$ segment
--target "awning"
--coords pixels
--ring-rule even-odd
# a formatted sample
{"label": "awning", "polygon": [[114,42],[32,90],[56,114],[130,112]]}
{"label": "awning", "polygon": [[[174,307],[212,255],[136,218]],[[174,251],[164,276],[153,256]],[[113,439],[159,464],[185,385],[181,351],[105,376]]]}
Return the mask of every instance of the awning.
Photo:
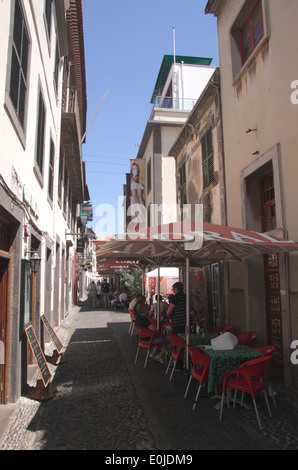
{"label": "awning", "polygon": [[191,266],[203,266],[220,261],[243,260],[260,254],[279,253],[298,251],[298,243],[290,240],[283,239],[267,234],[231,227],[204,223],[201,230],[198,230],[194,222],[185,222],[151,227],[144,233],[140,233],[116,235],[111,239],[97,246],[97,257],[116,257],[120,259],[135,259],[151,261],[152,265],[177,266],[184,263],[187,257]]}
{"label": "awning", "polygon": [[[197,224],[191,221],[185,221],[164,225],[151,227],[144,233],[136,233],[117,235],[111,240],[97,246],[97,257],[116,257],[120,259],[137,259],[141,262],[157,266],[159,271],[161,266],[186,266],[185,292],[187,297],[186,308],[187,323],[186,328],[186,344],[189,345],[189,321],[190,315],[189,280],[189,267],[194,266],[202,267],[213,263],[225,261],[242,261],[254,256],[276,253],[284,253],[298,251],[298,243],[293,241],[276,237],[269,234],[231,227],[211,224]],[[187,353],[186,364],[189,368],[189,358]]]}

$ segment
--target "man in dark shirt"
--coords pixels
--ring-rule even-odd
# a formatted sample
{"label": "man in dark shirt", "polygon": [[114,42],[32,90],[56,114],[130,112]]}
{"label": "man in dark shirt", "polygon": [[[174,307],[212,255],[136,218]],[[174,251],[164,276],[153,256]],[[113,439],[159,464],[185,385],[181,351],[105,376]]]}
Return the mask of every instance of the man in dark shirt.
{"label": "man in dark shirt", "polygon": [[183,283],[177,281],[172,288],[174,295],[171,299],[167,312],[167,315],[171,322],[172,331],[174,334],[181,333],[185,333],[186,319],[186,296],[183,290]]}
{"label": "man in dark shirt", "polygon": [[110,289],[110,285],[105,278],[104,281],[102,284],[102,291],[104,303],[104,307],[107,308],[111,307],[110,306],[110,300],[109,295]]}

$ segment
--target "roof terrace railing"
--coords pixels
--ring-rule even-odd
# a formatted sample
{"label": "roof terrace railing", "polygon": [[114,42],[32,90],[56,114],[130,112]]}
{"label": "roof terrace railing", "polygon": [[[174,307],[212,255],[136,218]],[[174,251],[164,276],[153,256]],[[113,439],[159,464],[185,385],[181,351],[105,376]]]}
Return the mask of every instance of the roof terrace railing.
{"label": "roof terrace railing", "polygon": [[156,108],[163,109],[169,109],[185,111],[191,111],[196,103],[197,99],[183,98],[176,98],[164,96],[156,96],[154,105],[153,106],[155,110]]}

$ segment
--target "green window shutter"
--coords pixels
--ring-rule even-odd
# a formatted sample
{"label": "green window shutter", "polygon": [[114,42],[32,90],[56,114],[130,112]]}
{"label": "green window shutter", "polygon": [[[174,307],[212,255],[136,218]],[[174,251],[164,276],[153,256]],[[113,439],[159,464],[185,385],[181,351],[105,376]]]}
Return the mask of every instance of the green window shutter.
{"label": "green window shutter", "polygon": [[202,139],[201,143],[202,151],[202,160],[203,182],[203,188],[207,187],[209,184],[213,182],[214,178],[214,158],[213,147],[212,132],[211,127],[205,134]]}
{"label": "green window shutter", "polygon": [[186,182],[186,171],[185,162],[180,168],[179,172],[180,176],[180,188],[179,186],[180,192],[180,204],[181,208],[184,204],[187,204]]}
{"label": "green window shutter", "polygon": [[27,73],[29,49],[29,39],[23,13],[19,0],[15,0],[14,26],[12,48],[12,55],[10,77],[10,89],[9,94],[16,113],[23,129],[25,124],[25,112],[27,92]]}

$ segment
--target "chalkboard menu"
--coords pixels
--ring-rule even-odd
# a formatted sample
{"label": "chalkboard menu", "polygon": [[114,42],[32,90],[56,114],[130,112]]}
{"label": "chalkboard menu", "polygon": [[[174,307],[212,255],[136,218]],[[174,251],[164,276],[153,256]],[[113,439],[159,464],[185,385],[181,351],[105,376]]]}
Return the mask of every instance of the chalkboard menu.
{"label": "chalkboard menu", "polygon": [[51,378],[51,374],[47,364],[46,360],[36,336],[32,326],[33,325],[29,325],[25,330],[27,337],[29,343],[32,351],[44,385],[46,388]]}
{"label": "chalkboard menu", "polygon": [[59,339],[57,335],[53,329],[46,316],[42,314],[41,318],[47,330],[52,342],[56,348],[58,353],[60,354],[63,349],[63,345]]}

